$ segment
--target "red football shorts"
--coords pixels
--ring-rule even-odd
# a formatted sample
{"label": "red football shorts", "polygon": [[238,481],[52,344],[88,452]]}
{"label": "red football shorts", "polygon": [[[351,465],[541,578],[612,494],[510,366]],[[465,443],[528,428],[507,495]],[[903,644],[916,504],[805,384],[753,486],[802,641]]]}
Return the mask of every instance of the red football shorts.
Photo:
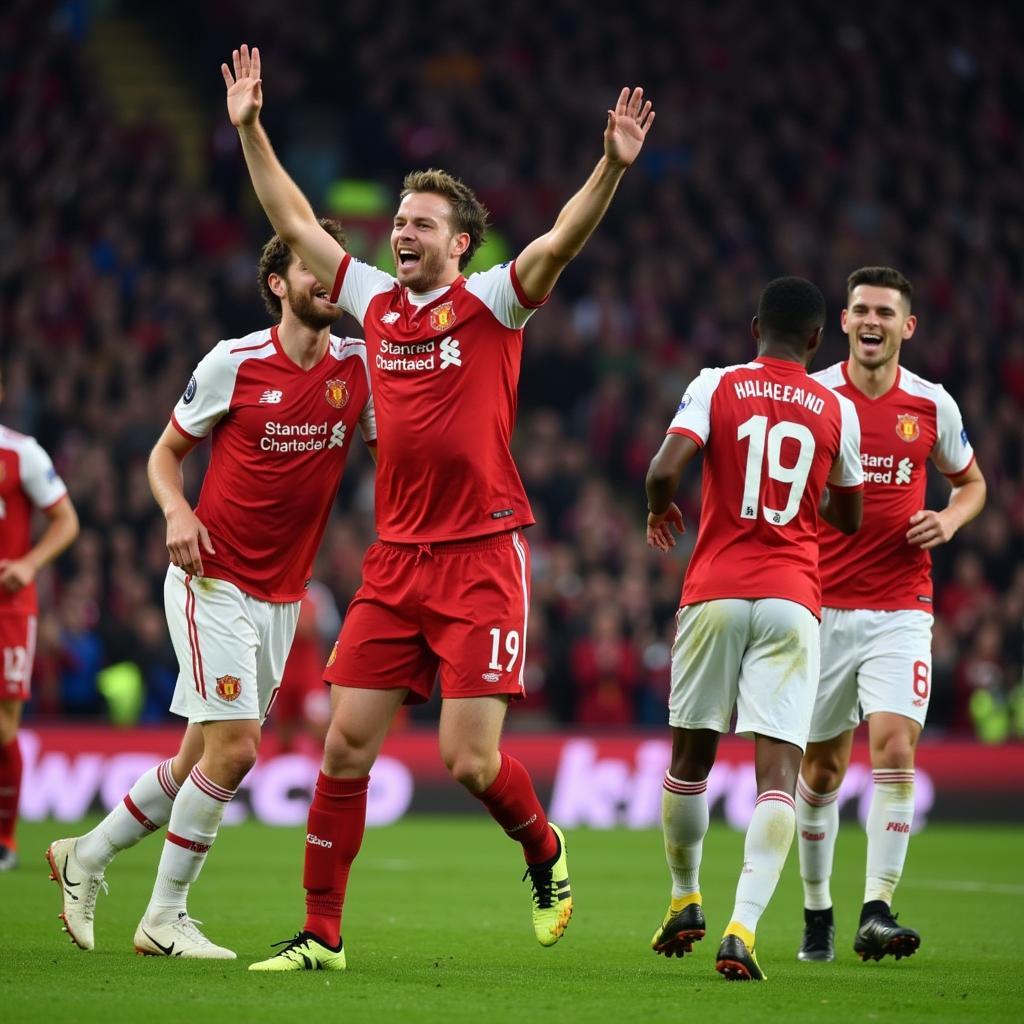
{"label": "red football shorts", "polygon": [[352,601],[323,678],[332,684],[367,689],[409,688],[406,704],[426,702],[439,675],[443,699],[503,694],[519,699],[524,695],[523,672],[530,589],[530,552],[519,530],[483,538],[442,544],[397,544],[378,541],[369,548],[363,564],[363,583]]}
{"label": "red football shorts", "polygon": [[33,615],[11,614],[0,614],[0,671],[0,699],[28,701],[30,694],[30,683],[35,653],[37,626],[37,618]]}

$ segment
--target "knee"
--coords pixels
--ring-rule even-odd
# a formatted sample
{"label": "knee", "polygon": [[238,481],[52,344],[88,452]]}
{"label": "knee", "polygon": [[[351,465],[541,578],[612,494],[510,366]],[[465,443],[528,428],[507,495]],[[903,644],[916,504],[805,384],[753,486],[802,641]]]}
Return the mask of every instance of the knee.
{"label": "knee", "polygon": [[470,750],[463,750],[444,754],[444,762],[453,779],[473,793],[481,793],[488,788],[493,781],[496,774],[496,766],[492,763],[493,759],[479,752]]}
{"label": "knee", "polygon": [[883,769],[912,768],[914,763],[914,756],[915,744],[910,736],[903,732],[895,731],[881,738],[878,743],[872,745],[872,767],[876,769]]}
{"label": "knee", "polygon": [[15,706],[13,702],[0,702],[0,745],[6,746],[16,738],[20,719],[20,704]]}
{"label": "knee", "polygon": [[833,792],[839,788],[845,775],[846,763],[839,750],[829,748],[813,750],[809,748],[801,763],[800,774],[807,786],[816,793],[824,794]]}
{"label": "knee", "polygon": [[235,789],[256,763],[258,748],[258,739],[253,736],[233,736],[217,745],[217,749],[210,752],[211,766],[219,777],[213,781],[225,780],[221,783]]}
{"label": "knee", "polygon": [[324,742],[324,770],[328,775],[335,776],[354,773],[358,775],[367,775],[372,767],[376,751],[375,745],[363,739],[359,734],[346,729],[344,724],[335,720],[331,722]]}

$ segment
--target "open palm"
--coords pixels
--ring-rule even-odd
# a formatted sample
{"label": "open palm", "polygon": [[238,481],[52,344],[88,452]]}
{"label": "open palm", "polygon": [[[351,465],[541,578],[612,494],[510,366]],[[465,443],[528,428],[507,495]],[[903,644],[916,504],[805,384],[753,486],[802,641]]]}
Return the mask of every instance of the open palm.
{"label": "open palm", "polygon": [[622,88],[615,109],[608,111],[608,122],[604,136],[605,155],[611,161],[627,166],[631,165],[638,155],[655,117],[651,101],[643,102],[643,88],[637,86],[632,92],[627,88]]}
{"label": "open palm", "polygon": [[232,56],[234,74],[225,62],[220,66],[227,90],[227,107],[230,120],[234,126],[252,125],[257,121],[262,105],[261,65],[259,50],[255,46],[251,52],[246,44],[242,44],[240,48],[233,51]]}

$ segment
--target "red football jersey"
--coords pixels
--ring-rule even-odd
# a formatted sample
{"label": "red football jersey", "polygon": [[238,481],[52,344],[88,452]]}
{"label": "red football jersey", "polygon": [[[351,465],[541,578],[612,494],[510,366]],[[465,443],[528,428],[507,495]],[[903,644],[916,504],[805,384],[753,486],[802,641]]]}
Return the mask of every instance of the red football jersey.
{"label": "red football jersey", "polygon": [[[14,560],[23,557],[32,548],[31,519],[33,508],[46,509],[52,507],[67,494],[66,486],[56,472],[48,455],[34,439],[0,425],[0,559]],[[0,614],[35,615],[38,609],[35,582],[12,594],[0,587]]]}
{"label": "red football jersey", "polygon": [[863,530],[849,538],[822,522],[820,537],[823,602],[827,607],[875,610],[932,610],[931,553],[910,545],[906,539],[910,516],[925,507],[926,463],[929,457],[946,476],[955,477],[967,470],[975,459],[957,404],[944,389],[900,367],[895,386],[876,400],[868,397],[849,381],[845,361],[815,374],[813,378],[851,400],[860,419],[862,456],[865,482]]}
{"label": "red football jersey", "polygon": [[331,298],[363,323],[380,432],[376,484],[376,514],[379,537],[392,543],[441,542],[475,537],[533,524],[533,515],[509,448],[515,421],[522,346],[522,328],[538,304],[529,303],[516,278],[514,264],[504,264],[424,295],[413,295],[390,276],[346,255],[339,266]]}
{"label": "red football jersey", "polygon": [[689,387],[668,431],[683,434],[704,448],[701,523],[683,586],[681,605],[726,598],[780,598],[800,603],[820,617],[820,585],[818,571],[818,509],[825,485],[851,491],[863,487],[856,412],[848,401],[809,377],[802,364],[762,356],[752,363],[704,370]]}
{"label": "red football jersey", "polygon": [[276,326],[238,339],[222,341],[200,362],[171,418],[180,433],[194,441],[212,433],[212,453],[195,512],[209,532],[216,554],[201,551],[205,574],[231,582],[247,593],[270,602],[290,602],[302,598],[344,468],[356,425],[368,443],[377,437],[363,341],[331,337],[327,353],[315,367],[304,371],[282,351]]}

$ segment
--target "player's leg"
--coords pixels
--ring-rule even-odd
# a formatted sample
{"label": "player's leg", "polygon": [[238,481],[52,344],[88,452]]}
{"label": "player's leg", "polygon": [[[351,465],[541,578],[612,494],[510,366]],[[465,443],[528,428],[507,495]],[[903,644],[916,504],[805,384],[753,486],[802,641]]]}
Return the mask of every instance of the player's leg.
{"label": "player's leg", "polygon": [[94,920],[96,900],[107,867],[117,855],[167,825],[175,798],[181,786],[203,753],[203,729],[197,724],[190,724],[186,729],[177,754],[146,771],[132,786],[125,796],[94,829],[82,836],[60,839],[51,844],[47,852],[52,878],[62,886],[63,903],[62,918],[73,942],[85,951],[94,948]]}
{"label": "player's leg", "polygon": [[740,669],[736,733],[755,735],[755,766],[758,796],[745,839],[743,866],[737,887],[735,905],[717,956],[716,969],[730,980],[764,980],[764,975],[754,955],[757,925],[774,892],[790,849],[795,829],[795,792],[801,758],[810,726],[820,667],[819,629],[817,620],[807,608],[788,600],[766,599],[753,602],[750,640]]}
{"label": "player's leg", "polygon": [[860,675],[861,702],[868,722],[874,788],[867,820],[867,864],[864,903],[853,949],[865,960],[891,955],[898,959],[913,954],[921,943],[919,933],[898,923],[891,910],[894,892],[903,872],[914,816],[914,760],[916,747],[925,720],[930,693],[932,616],[919,611],[872,612],[867,646],[871,654]]}
{"label": "player's leg", "polygon": [[0,872],[10,870],[17,866],[16,843],[15,834],[22,779],[22,757],[17,736],[23,705],[22,699],[0,699]]}
{"label": "player's leg", "polygon": [[34,615],[0,615],[0,732],[0,871],[12,870],[18,864],[15,835],[23,772],[22,756],[17,736],[24,704],[30,697],[30,687],[36,643],[37,619]]}
{"label": "player's leg", "polygon": [[798,955],[798,960],[810,962],[829,962],[834,960],[834,915],[830,884],[834,861],[834,851],[839,829],[839,789],[848,767],[854,732],[850,729],[829,740],[808,743],[801,765],[796,794],[796,818],[799,859],[804,896],[804,931]]}
{"label": "player's leg", "polygon": [[848,766],[854,730],[860,719],[857,680],[863,653],[860,613],[856,611],[824,608],[821,622],[821,668],[808,742],[802,763],[796,794],[797,841],[804,895],[804,930],[797,956],[800,961],[827,962],[834,960],[834,937],[835,927],[830,884],[839,825],[839,790]]}
{"label": "player's leg", "polygon": [[720,733],[727,732],[736,698],[740,664],[749,634],[752,606],[750,601],[729,600],[705,602],[681,608],[677,615],[677,629],[672,651],[672,679],[668,715],[673,737],[672,759],[663,783],[662,820],[665,855],[672,881],[670,904],[651,941],[653,951],[669,956],[683,957],[706,932],[699,878],[704,838],[708,827],[707,780],[714,762]]}
{"label": "player's leg", "polygon": [[519,760],[500,749],[499,742],[508,700],[506,694],[463,698],[447,697],[443,700],[439,730],[439,745],[442,758],[452,776],[481,802],[509,837],[521,845],[533,891],[533,920],[536,937],[543,946],[553,945],[564,933],[573,912],[564,837],[558,828],[550,823],[536,793],[528,771]]}
{"label": "player's leg", "polygon": [[363,584],[349,607],[341,632],[323,675],[331,687],[332,713],[324,744],[324,754],[307,821],[303,881],[306,892],[306,918],[302,929],[277,954],[249,966],[254,971],[343,970],[347,966],[342,937],[342,915],[351,866],[360,849],[365,827],[369,775],[394,716],[414,686],[413,700],[422,701],[429,695],[437,664],[419,638],[417,625],[403,614],[415,559],[396,545],[374,544],[363,562]]}

